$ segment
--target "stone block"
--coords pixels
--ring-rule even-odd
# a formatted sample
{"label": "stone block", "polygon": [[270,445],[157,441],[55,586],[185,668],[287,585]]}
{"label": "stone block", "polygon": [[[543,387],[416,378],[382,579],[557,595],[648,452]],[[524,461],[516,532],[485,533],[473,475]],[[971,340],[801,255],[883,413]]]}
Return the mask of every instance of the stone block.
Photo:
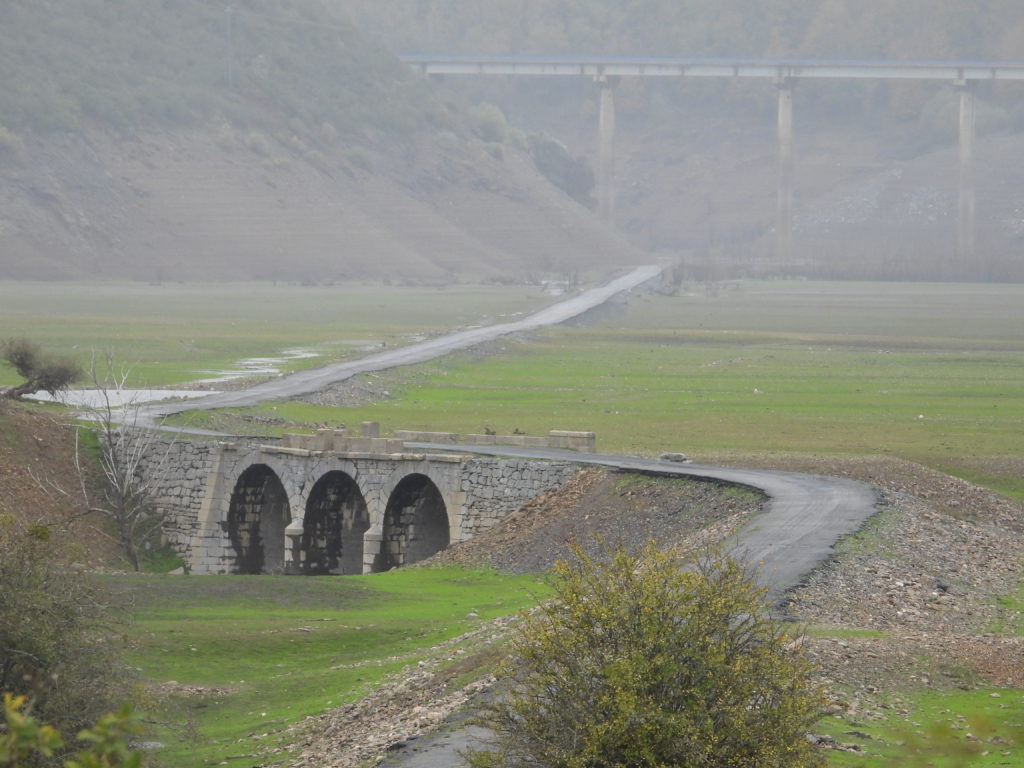
{"label": "stone block", "polygon": [[458,444],[458,434],[449,432],[438,432],[407,430],[393,430],[393,436],[398,439],[408,442],[428,442],[433,443]]}
{"label": "stone block", "polygon": [[596,449],[596,435],[594,432],[559,430],[550,430],[549,435],[551,447],[567,449],[586,452],[594,452]]}

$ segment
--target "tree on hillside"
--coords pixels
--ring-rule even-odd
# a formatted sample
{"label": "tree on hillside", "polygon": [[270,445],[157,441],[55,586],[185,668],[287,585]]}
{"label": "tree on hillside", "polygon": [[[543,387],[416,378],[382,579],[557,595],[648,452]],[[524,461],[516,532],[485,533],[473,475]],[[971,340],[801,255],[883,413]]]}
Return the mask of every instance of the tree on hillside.
{"label": "tree on hillside", "polygon": [[64,391],[83,375],[80,367],[72,358],[45,354],[39,345],[25,338],[7,340],[2,346],[2,357],[26,381],[5,391],[5,397],[15,399],[39,391],[44,391],[53,396]]}
{"label": "tree on hillside", "polygon": [[776,766],[788,768],[822,765],[821,756],[806,738],[807,729],[821,716],[822,702],[810,665],[781,625],[766,615],[761,592],[746,569],[729,558],[710,558],[689,570],[652,542],[636,558],[620,548],[593,560],[576,547],[573,561],[556,564],[554,598],[522,622],[513,641],[511,658],[501,670],[509,689],[486,706],[482,721],[495,735],[488,749],[469,753],[474,768],[615,768]]}

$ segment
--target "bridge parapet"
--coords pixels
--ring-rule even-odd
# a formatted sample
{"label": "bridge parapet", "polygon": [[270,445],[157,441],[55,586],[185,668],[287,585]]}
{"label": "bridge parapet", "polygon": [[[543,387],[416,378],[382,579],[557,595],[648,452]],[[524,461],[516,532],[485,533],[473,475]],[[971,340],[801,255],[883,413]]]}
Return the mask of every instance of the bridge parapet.
{"label": "bridge parapet", "polygon": [[594,452],[596,445],[596,435],[592,432],[583,432],[560,430],[551,430],[547,436],[514,435],[479,435],[471,434],[465,436],[465,445],[505,445],[527,447],[568,449],[577,451]]}
{"label": "bridge parapet", "polygon": [[458,433],[446,432],[422,431],[405,430],[393,430],[394,437],[405,442],[421,442],[432,443],[455,444],[459,443],[459,437]]}
{"label": "bridge parapet", "polygon": [[403,441],[395,438],[383,438],[358,435],[347,429],[320,429],[314,435],[300,434],[284,434],[280,445],[284,448],[304,450],[312,452],[348,453],[354,452],[385,455],[401,453],[404,448]]}

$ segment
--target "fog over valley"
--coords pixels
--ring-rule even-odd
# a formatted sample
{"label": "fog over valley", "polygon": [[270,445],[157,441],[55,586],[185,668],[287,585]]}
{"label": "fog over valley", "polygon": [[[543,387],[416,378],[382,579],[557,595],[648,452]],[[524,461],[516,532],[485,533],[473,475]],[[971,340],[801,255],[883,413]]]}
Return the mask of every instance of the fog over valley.
{"label": "fog over valley", "polygon": [[[681,58],[1005,61],[1024,59],[1024,11],[1013,2],[944,3],[871,1],[594,2],[547,0],[471,3],[454,0],[179,2],[81,1],[69,7],[48,2],[3,4],[0,25],[5,76],[0,86],[0,277],[68,280],[110,275],[145,281],[269,279],[315,282],[383,278],[432,283],[485,279],[520,281],[641,262],[654,256],[679,260],[696,280],[775,274],[866,279],[1020,280],[1024,200],[1017,182],[1024,116],[1020,82],[972,82],[974,238],[967,258],[957,230],[962,201],[961,96],[953,79],[799,79],[792,90],[791,243],[779,259],[778,91],[771,78],[614,76],[611,161],[601,161],[598,132],[602,92],[592,76],[528,77],[451,75],[425,78],[397,59],[398,54]],[[615,204],[610,215],[600,207],[602,177]]]}

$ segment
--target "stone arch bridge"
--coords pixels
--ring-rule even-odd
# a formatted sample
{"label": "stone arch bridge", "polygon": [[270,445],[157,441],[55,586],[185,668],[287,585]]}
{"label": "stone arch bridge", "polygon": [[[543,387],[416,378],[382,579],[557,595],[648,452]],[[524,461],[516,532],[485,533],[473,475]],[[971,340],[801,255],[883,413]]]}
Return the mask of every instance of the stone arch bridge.
{"label": "stone arch bridge", "polygon": [[[454,453],[421,453],[405,451],[403,440],[353,436],[346,431],[324,430],[314,436],[287,435],[281,442],[164,440],[152,451],[144,471],[154,479],[156,504],[165,517],[165,535],[195,573],[358,574],[376,572],[414,563],[492,526],[533,497],[568,480],[578,467],[572,463],[483,457]],[[555,447],[592,446],[592,433],[553,433],[549,438],[533,438]]]}

